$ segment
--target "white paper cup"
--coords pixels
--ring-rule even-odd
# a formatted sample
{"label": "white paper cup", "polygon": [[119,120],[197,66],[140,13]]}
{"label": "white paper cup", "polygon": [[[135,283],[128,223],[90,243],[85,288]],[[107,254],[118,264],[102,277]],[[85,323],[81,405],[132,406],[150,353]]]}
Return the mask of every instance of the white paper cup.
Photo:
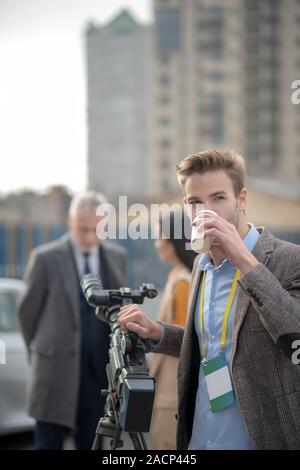
{"label": "white paper cup", "polygon": [[205,253],[209,251],[211,246],[215,239],[215,236],[204,236],[203,229],[199,230],[199,223],[203,222],[204,216],[203,218],[204,213],[210,213],[216,215],[215,211],[207,210],[202,210],[196,216],[193,220],[192,230],[191,237],[191,247],[196,253],[201,254]]}

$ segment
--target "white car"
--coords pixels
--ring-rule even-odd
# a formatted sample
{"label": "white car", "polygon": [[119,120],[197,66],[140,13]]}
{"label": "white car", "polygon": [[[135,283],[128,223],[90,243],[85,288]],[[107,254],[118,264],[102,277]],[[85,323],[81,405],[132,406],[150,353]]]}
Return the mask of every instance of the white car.
{"label": "white car", "polygon": [[0,435],[20,432],[33,429],[34,424],[34,420],[27,416],[25,403],[26,383],[28,378],[29,370],[26,347],[20,332],[17,315],[16,307],[18,299],[24,287],[24,282],[16,279],[0,278]]}

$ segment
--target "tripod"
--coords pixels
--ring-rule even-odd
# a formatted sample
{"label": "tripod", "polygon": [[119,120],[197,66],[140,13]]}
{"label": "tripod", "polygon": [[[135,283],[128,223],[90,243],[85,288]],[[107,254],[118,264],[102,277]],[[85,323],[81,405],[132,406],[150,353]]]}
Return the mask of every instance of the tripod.
{"label": "tripod", "polygon": [[[107,391],[103,391],[107,396],[106,405],[106,409],[104,417],[100,418],[96,429],[95,438],[93,444],[92,450],[98,450],[102,448],[103,437],[107,437],[111,438],[109,450],[114,450],[123,447],[123,442],[121,439],[122,429],[118,420],[117,412],[115,406],[112,394]],[[144,437],[142,433],[136,432],[128,432],[129,436],[133,444],[134,450],[147,450],[147,445]]]}
{"label": "tripod", "polygon": [[[88,303],[96,308],[96,316],[101,320],[109,324],[111,331],[110,338],[109,361],[106,367],[106,371],[108,386],[107,390],[102,391],[102,395],[106,396],[105,411],[104,417],[99,420],[92,449],[101,450],[103,438],[107,437],[111,438],[111,444],[110,451],[124,446],[121,438],[122,430],[127,431],[135,449],[140,450],[147,450],[147,446],[142,432],[149,432],[155,391],[155,380],[150,376],[145,357],[146,341],[133,332],[123,330],[118,320],[118,313],[121,307],[133,303],[142,304],[145,297],[153,298],[158,294],[153,284],[144,284],[137,290],[123,287],[118,290],[104,290],[100,278],[91,274],[82,277],[81,286]],[[144,410],[140,414],[139,410]],[[136,432],[136,428],[141,430]]]}

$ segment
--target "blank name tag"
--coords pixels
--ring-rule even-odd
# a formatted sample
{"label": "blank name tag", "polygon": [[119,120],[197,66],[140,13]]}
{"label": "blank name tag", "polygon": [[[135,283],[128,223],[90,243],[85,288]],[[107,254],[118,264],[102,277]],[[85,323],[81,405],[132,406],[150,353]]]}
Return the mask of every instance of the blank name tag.
{"label": "blank name tag", "polygon": [[234,401],[234,394],[228,365],[224,354],[220,354],[220,355],[204,363],[204,371],[210,404],[211,411],[215,413],[223,410],[233,405]]}

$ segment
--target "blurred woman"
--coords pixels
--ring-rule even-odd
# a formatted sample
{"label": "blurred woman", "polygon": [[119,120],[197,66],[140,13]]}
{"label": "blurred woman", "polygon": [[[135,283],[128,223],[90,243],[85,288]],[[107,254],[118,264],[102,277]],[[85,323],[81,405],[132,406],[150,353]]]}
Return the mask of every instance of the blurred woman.
{"label": "blurred woman", "polygon": [[[184,236],[184,230],[189,224],[183,211],[178,212],[171,212],[170,217],[161,219],[159,226],[159,236],[156,242],[156,248],[162,261],[172,265],[164,291],[157,320],[163,322],[185,326],[187,313],[189,284],[194,259],[196,255],[191,249],[187,249],[186,245],[190,240]],[[156,378],[156,389],[151,428],[151,439],[152,449],[159,450],[171,450],[176,449],[176,420],[175,416],[177,412],[177,373],[178,359],[173,357],[159,354],[154,354],[150,364],[150,375]],[[178,227],[178,219],[181,226],[182,238],[176,238],[176,227]],[[166,231],[165,227],[169,228],[168,233],[163,233]]]}

